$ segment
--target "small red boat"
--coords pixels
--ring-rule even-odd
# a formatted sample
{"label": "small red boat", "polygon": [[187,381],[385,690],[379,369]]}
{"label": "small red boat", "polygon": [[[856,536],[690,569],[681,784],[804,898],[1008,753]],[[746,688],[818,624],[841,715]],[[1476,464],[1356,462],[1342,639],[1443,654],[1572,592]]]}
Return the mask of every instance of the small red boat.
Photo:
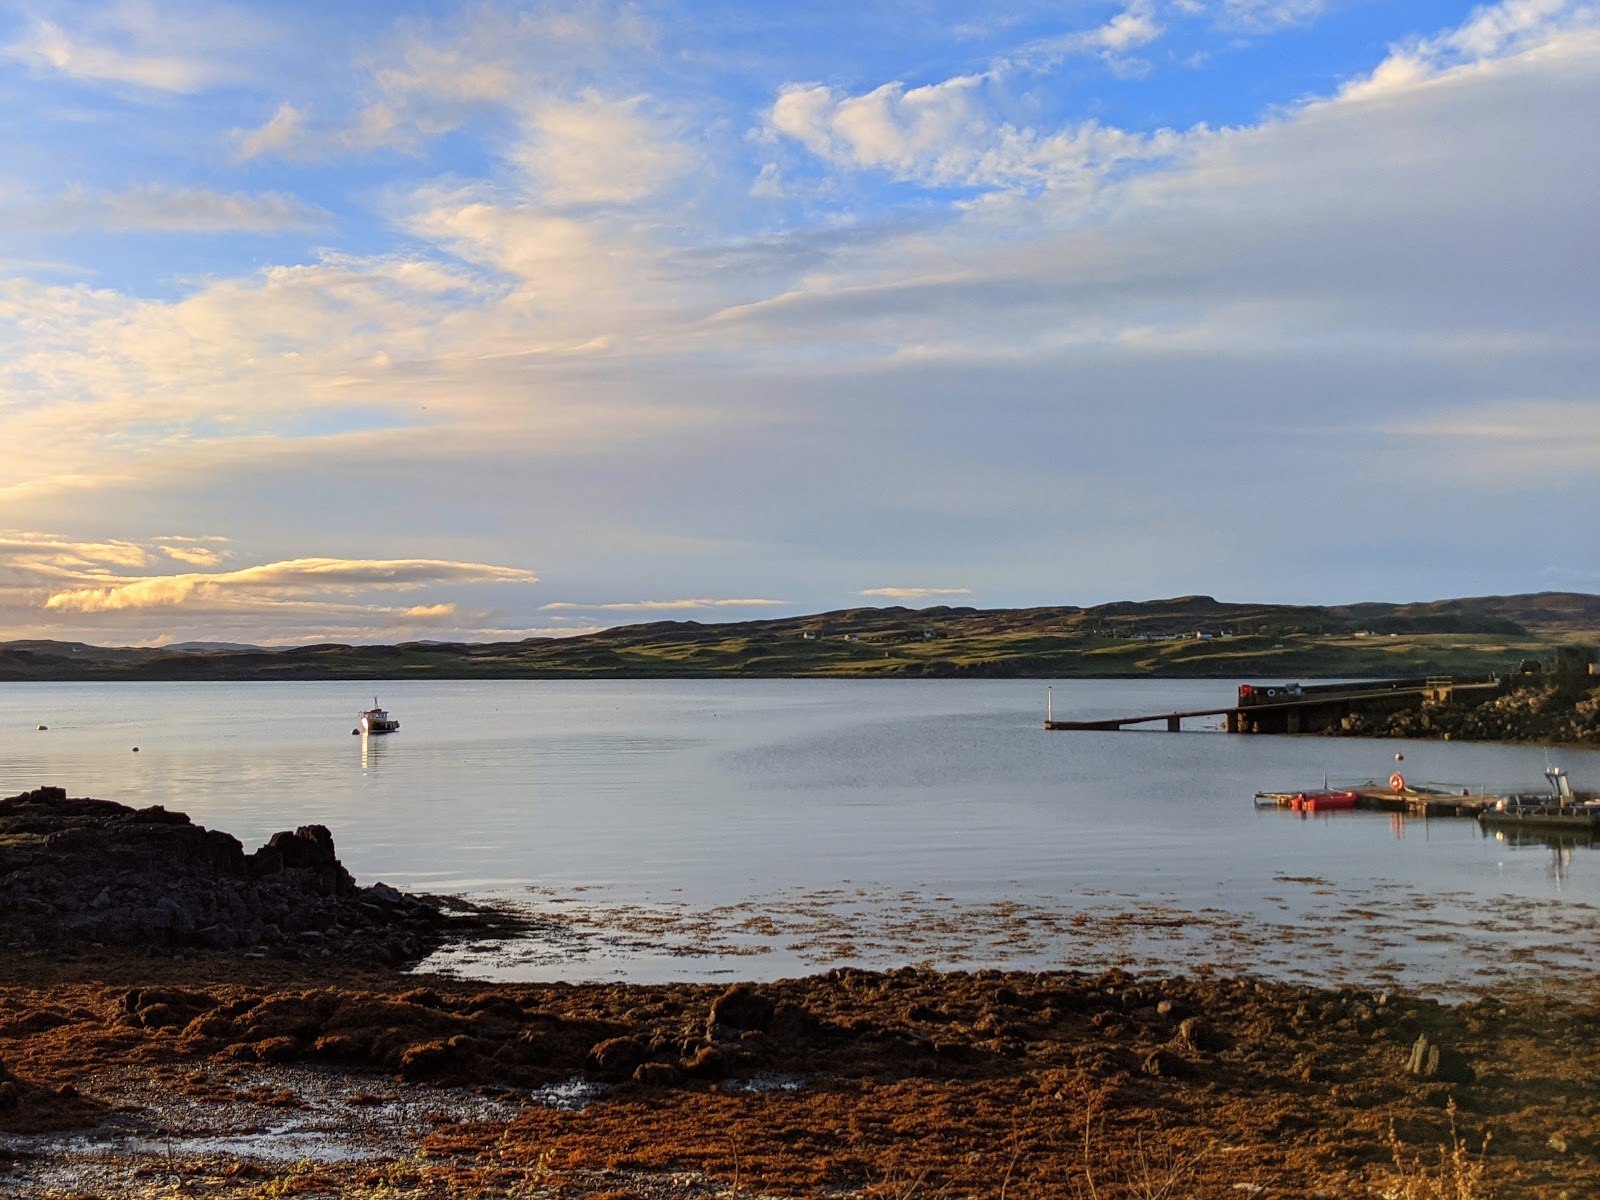
{"label": "small red boat", "polygon": [[1316,791],[1297,794],[1291,802],[1291,809],[1310,814],[1335,811],[1352,810],[1357,806],[1358,797],[1355,791]]}

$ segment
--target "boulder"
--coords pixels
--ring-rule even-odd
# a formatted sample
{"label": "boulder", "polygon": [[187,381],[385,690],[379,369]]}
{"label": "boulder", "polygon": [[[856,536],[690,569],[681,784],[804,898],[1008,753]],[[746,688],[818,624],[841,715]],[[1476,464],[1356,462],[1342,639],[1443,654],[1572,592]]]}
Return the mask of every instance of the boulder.
{"label": "boulder", "polygon": [[774,1009],[772,1002],[761,996],[746,984],[738,984],[730,987],[713,1002],[708,1018],[708,1028],[720,1025],[733,1030],[745,1031],[749,1030],[766,1031],[772,1020]]}

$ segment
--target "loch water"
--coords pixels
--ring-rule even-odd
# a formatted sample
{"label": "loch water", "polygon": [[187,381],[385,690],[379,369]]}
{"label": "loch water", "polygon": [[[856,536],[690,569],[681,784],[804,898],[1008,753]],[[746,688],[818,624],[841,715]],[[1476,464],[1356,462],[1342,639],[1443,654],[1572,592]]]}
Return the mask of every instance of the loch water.
{"label": "loch water", "polygon": [[[1303,979],[1420,982],[1466,992],[1534,972],[1581,973],[1600,930],[1600,849],[1496,839],[1468,820],[1400,820],[1369,812],[1305,818],[1252,805],[1253,792],[1389,776],[1399,752],[1408,777],[1486,789],[1538,790],[1548,764],[1565,766],[1576,787],[1600,787],[1600,753],[1525,746],[1232,736],[1212,730],[1059,733],[1043,730],[1046,681],[407,681],[377,682],[0,684],[0,795],[47,785],[134,805],[165,804],[254,847],[279,828],[324,823],[359,881],[516,900],[567,934],[523,956],[483,951],[446,964],[469,976],[585,978],[771,977],[851,962],[865,965],[1223,967]],[[1234,696],[1233,681],[1056,682],[1055,716],[1066,719],[1217,707]],[[374,696],[402,722],[388,737],[351,736],[356,717]]]}

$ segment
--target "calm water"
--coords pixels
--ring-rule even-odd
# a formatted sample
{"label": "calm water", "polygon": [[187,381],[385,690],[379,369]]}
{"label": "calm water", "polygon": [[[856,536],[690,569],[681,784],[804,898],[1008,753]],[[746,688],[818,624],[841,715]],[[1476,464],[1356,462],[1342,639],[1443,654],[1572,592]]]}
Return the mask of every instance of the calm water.
{"label": "calm water", "polygon": [[[1053,962],[1102,953],[1109,939],[1129,961],[1213,952],[1254,969],[1318,977],[1361,972],[1466,983],[1460,943],[1510,952],[1555,932],[1551,952],[1592,931],[1600,903],[1600,851],[1503,844],[1468,821],[1394,822],[1378,814],[1347,814],[1310,820],[1252,807],[1253,791],[1388,776],[1398,749],[1410,778],[1532,790],[1553,753],[1579,787],[1600,787],[1600,754],[1500,746],[1154,733],[1045,733],[1043,684],[1032,681],[402,682],[375,685],[402,732],[368,740],[349,733],[374,684],[338,683],[0,685],[0,795],[52,783],[77,794],[179,809],[254,846],[280,828],[324,822],[356,877],[414,889],[519,896],[586,932],[564,950],[525,960],[467,960],[468,972],[534,975],[771,975],[834,961]],[[1092,681],[1055,685],[1056,716],[1120,715],[1226,703],[1234,686],[1216,681]],[[751,918],[776,914],[781,927],[759,956],[737,957],[751,939],[718,939],[708,923],[759,931]],[[1193,915],[1154,929],[1109,918],[1157,911]],[[1060,923],[1072,912],[1106,918],[1096,939]],[[1340,911],[1361,906],[1369,937],[1340,930]],[[1039,940],[1055,919],[1062,936]]]}

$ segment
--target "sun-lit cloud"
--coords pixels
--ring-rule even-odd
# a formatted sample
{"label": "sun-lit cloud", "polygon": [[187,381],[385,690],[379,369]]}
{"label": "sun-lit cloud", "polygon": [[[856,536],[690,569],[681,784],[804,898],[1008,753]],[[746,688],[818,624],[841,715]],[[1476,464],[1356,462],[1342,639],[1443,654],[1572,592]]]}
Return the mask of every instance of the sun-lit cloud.
{"label": "sun-lit cloud", "polygon": [[409,620],[421,620],[425,621],[440,620],[453,617],[457,614],[458,606],[453,603],[437,603],[439,604],[413,606],[405,610],[404,617]]}
{"label": "sun-lit cloud", "polygon": [[361,591],[412,590],[433,584],[536,583],[539,577],[524,569],[469,563],[457,563],[428,560],[353,560],[326,558],[308,558],[271,563],[225,572],[151,576],[103,587],[80,588],[54,593],[44,607],[88,612],[182,604],[195,600],[211,600],[238,593],[273,599],[310,592],[351,594]]}
{"label": "sun-lit cloud", "polygon": [[860,591],[859,595],[897,599],[924,599],[942,597],[971,596],[971,589],[963,587],[879,587]]}
{"label": "sun-lit cloud", "polygon": [[[1353,530],[1378,530],[1401,563],[1447,560],[1459,525],[1502,530],[1501,591],[1514,583],[1518,528],[1545,527],[1580,542],[1596,495],[1581,471],[1544,481],[1549,512],[1492,505],[1462,475],[1398,500],[1359,483],[1427,442],[1454,469],[1503,454],[1495,478],[1539,479],[1534,441],[1465,435],[1527,417],[1565,447],[1584,444],[1594,398],[1593,177],[1586,156],[1600,110],[1600,14],[1576,0],[1506,0],[1430,30],[1402,6],[1339,6],[1340,39],[1285,37],[1269,71],[1256,37],[1317,19],[1311,0],[1170,0],[994,13],[961,41],[928,12],[899,14],[892,39],[871,11],[833,13],[825,54],[804,11],[764,9],[729,32],[682,9],[606,3],[447,6],[426,17],[254,8],[236,38],[202,7],[76,1],[47,10],[54,32],[14,19],[0,74],[21,103],[0,184],[0,498],[9,524],[74,534],[20,539],[0,569],[7,628],[159,636],[173,629],[368,633],[428,620],[428,637],[564,625],[528,589],[442,579],[406,596],[332,577],[304,586],[235,574],[326,553],[376,561],[537,563],[588,625],[645,612],[733,613],[732,603],[628,596],[786,596],[797,610],[832,603],[867,579],[981,577],[984,603],[1213,590],[1212,574],[1265,589],[1388,586],[1382,548],[1352,550]],[[1338,517],[1261,510],[1250,523],[1209,521],[1243,477],[1282,489],[1319,476],[1355,480]],[[199,513],[227,544],[134,536],[137,530],[188,530]],[[1315,563],[1290,584],[1278,564],[1309,546]],[[1150,81],[1106,79],[1146,58]],[[1444,550],[1402,555],[1407,537]]]}
{"label": "sun-lit cloud", "polygon": [[524,140],[511,157],[536,184],[542,201],[554,205],[629,204],[649,196],[689,167],[689,156],[675,136],[647,114],[641,97],[610,100],[591,91],[568,101],[554,101],[533,106],[525,121]]}
{"label": "sun-lit cloud", "polygon": [[84,570],[108,570],[114,568],[141,568],[152,562],[154,557],[147,548],[135,542],[117,539],[82,541],[46,533],[0,530],[0,569],[31,569],[60,573]]}
{"label": "sun-lit cloud", "polygon": [[[311,119],[311,106],[286,98],[260,127],[232,131],[235,154],[244,161],[273,155],[303,161],[367,154],[389,148],[417,154],[429,143],[456,130],[487,109],[522,114],[538,138],[552,147],[556,175],[583,175],[588,186],[599,186],[600,174],[577,154],[584,144],[634,180],[661,171],[667,164],[644,147],[638,116],[630,112],[639,98],[618,100],[597,111],[586,100],[594,72],[620,54],[650,45],[655,29],[634,6],[604,3],[523,7],[489,3],[474,5],[437,20],[402,19],[388,35],[366,49],[358,66],[363,96],[352,111]],[[606,133],[620,137],[620,144],[606,144]]]}
{"label": "sun-lit cloud", "polygon": [[231,556],[231,552],[224,548],[228,539],[217,536],[196,537],[176,535],[151,538],[157,550],[168,558],[192,566],[207,567],[216,566]]}
{"label": "sun-lit cloud", "polygon": [[[341,631],[341,637],[370,641],[387,631],[395,639],[414,636],[418,625],[465,640],[480,640],[507,627],[499,610],[456,598],[438,598],[438,593],[480,596],[538,582],[536,573],[521,568],[437,559],[312,558],[272,561],[232,570],[162,572],[165,563],[213,567],[240,549],[221,535],[163,535],[140,541],[114,539],[82,540],[32,531],[0,531],[0,638],[22,634],[89,637],[113,628],[144,643],[197,638],[271,644],[316,640],[311,631]],[[396,593],[433,593],[425,598],[395,603]]]}

